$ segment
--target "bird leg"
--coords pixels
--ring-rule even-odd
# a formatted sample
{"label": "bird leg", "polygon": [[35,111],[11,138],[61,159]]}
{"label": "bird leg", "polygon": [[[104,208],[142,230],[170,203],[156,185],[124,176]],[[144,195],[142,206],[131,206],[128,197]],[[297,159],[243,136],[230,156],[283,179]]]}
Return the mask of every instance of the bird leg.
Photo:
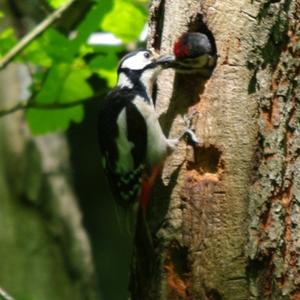
{"label": "bird leg", "polygon": [[174,151],[178,144],[181,140],[185,140],[187,144],[193,147],[197,147],[202,145],[202,141],[198,139],[194,131],[194,129],[192,129],[192,121],[194,118],[198,113],[197,111],[190,116],[184,115],[183,118],[185,125],[183,132],[178,138],[174,139],[168,139],[169,148],[171,154]]}

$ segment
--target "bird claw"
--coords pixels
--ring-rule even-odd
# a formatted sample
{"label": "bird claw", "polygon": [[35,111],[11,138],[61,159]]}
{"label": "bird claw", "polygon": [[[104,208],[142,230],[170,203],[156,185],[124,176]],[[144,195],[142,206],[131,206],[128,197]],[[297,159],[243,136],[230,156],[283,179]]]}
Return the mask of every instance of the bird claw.
{"label": "bird claw", "polygon": [[186,130],[183,135],[184,138],[187,144],[193,147],[200,147],[202,145],[202,141],[200,141],[197,137],[195,133],[192,129],[186,129]]}
{"label": "bird claw", "polygon": [[196,111],[194,112],[189,116],[187,114],[183,115],[183,120],[186,126],[186,127],[190,129],[192,126],[192,122],[195,117],[195,116],[199,114],[200,113]]}
{"label": "bird claw", "polygon": [[195,116],[199,114],[198,112],[194,112],[191,116],[185,115],[184,114],[183,119],[186,126],[186,129],[182,136],[184,138],[188,145],[192,146],[193,147],[198,147],[202,145],[203,143],[202,141],[198,139],[193,128],[192,127],[192,122],[195,117]]}

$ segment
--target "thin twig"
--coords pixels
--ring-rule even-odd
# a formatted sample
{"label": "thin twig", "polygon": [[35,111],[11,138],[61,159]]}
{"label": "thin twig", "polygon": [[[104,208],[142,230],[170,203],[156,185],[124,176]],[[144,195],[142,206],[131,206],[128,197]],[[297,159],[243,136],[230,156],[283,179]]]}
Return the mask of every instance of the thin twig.
{"label": "thin twig", "polygon": [[15,299],[11,296],[4,290],[0,287],[0,299],[3,298],[1,299],[8,300],[13,300]]}
{"label": "thin twig", "polygon": [[26,110],[31,108],[43,110],[61,109],[65,109],[85,104],[87,102],[103,97],[106,93],[106,91],[101,92],[103,93],[98,93],[92,96],[87,98],[65,103],[46,103],[44,104],[32,102],[30,101],[26,103],[21,102],[12,107],[8,109],[2,110],[0,110],[0,118],[15,112],[17,111]]}
{"label": "thin twig", "polygon": [[89,101],[94,100],[98,95],[97,96],[93,95],[91,97],[64,103],[44,103],[46,104],[36,103],[32,102],[27,104],[24,108],[25,109],[31,108],[44,110],[61,109],[65,109],[80,105],[82,105]]}
{"label": "thin twig", "polygon": [[26,35],[6,54],[3,57],[0,61],[0,70],[4,68],[23,50],[37,37],[53,24],[56,20],[58,20],[65,11],[74,4],[77,0],[71,0],[71,1],[64,5],[63,5],[58,9],[51,14],[43,21],[38,25],[30,32]]}
{"label": "thin twig", "polygon": [[18,103],[18,104],[6,110],[0,110],[0,117],[2,117],[8,115],[17,111],[25,109],[27,105],[22,103]]}

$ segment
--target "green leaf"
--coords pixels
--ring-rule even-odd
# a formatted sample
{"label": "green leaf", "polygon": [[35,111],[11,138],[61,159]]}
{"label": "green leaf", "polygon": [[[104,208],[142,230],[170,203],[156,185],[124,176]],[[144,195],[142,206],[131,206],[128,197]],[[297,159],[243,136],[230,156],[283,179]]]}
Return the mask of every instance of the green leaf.
{"label": "green leaf", "polygon": [[59,102],[62,103],[71,102],[75,100],[78,100],[90,97],[93,95],[93,92],[86,80],[91,74],[91,72],[87,69],[77,69],[79,70],[74,70],[69,74],[64,83],[64,84],[63,88],[59,97]]}
{"label": "green leaf", "polygon": [[108,87],[112,88],[116,85],[117,79],[117,73],[115,69],[114,70],[110,70],[100,69],[98,72],[99,75],[107,81],[107,83]]}
{"label": "green leaf", "polygon": [[41,39],[41,46],[50,58],[51,57],[54,61],[59,62],[72,62],[73,59],[75,54],[73,50],[70,42],[69,39],[62,34],[58,31],[54,29],[50,28],[43,35]]}
{"label": "green leaf", "polygon": [[38,65],[46,67],[50,67],[52,63],[69,63],[71,64],[76,54],[69,39],[61,33],[53,28],[49,28],[48,30],[44,32],[42,36],[30,43],[23,52],[22,60],[31,62]]}
{"label": "green leaf", "polygon": [[14,36],[14,31],[11,27],[7,28],[1,32],[0,33],[0,55],[4,55],[6,53],[16,44],[16,40]]}
{"label": "green leaf", "polygon": [[90,66],[92,70],[106,69],[107,70],[115,70],[115,68],[118,62],[118,59],[115,53],[108,53],[104,54],[97,56],[90,61],[89,66]]}
{"label": "green leaf", "polygon": [[67,64],[57,64],[52,67],[49,71],[46,79],[42,87],[42,89],[35,98],[34,101],[35,103],[42,104],[56,103],[59,101],[59,97],[64,85],[66,79],[70,71],[71,66]]}
{"label": "green leaf", "polygon": [[33,64],[44,67],[49,68],[52,64],[53,60],[51,58],[45,50],[42,44],[40,39],[36,39],[38,40],[35,40],[23,51],[22,60],[33,63]]}
{"label": "green leaf", "polygon": [[51,6],[56,9],[69,2],[71,1],[69,0],[48,0],[48,1],[50,5]]}
{"label": "green leaf", "polygon": [[[54,63],[64,63],[62,62],[72,63],[72,62],[76,55],[81,54],[80,49],[85,45],[90,34],[99,28],[99,22],[103,17],[112,7],[111,1],[103,2],[94,5],[90,10],[74,32],[75,37],[71,40],[61,33],[53,28],[48,29],[44,34],[25,49],[25,59],[40,66],[50,67],[51,61]],[[65,3],[68,1],[56,0],[50,1],[57,4],[56,5]]]}
{"label": "green leaf", "polygon": [[88,13],[84,19],[79,25],[76,30],[75,34],[75,38],[72,40],[72,44],[73,48],[77,51],[82,45],[86,44],[86,42],[91,33],[96,32],[99,28],[99,24],[105,16],[112,8],[112,1],[108,0],[102,1],[102,0],[98,3],[100,4],[95,4]]}
{"label": "green leaf", "polygon": [[101,24],[101,28],[105,31],[111,32],[120,38],[127,43],[131,41],[136,40],[139,36],[145,24],[146,20],[146,15],[136,6],[130,2],[125,0],[115,0],[114,6],[112,11],[106,15]]}
{"label": "green leaf", "polygon": [[[42,89],[34,99],[34,103],[41,104],[54,104],[65,103],[87,98],[93,95],[93,91],[85,80],[92,74],[88,69],[81,66],[80,64],[71,66],[66,64],[60,64],[52,67],[47,77]],[[30,109],[26,112],[26,118],[33,134],[42,134],[48,132],[59,130],[66,130],[71,122],[81,122],[84,116],[83,108],[81,105],[68,108],[56,109],[38,109],[34,108]]]}
{"label": "green leaf", "polygon": [[44,134],[48,132],[59,131],[65,130],[68,128],[71,121],[78,123],[82,121],[84,115],[83,106],[77,106],[72,108],[60,109],[45,110],[37,109],[29,109],[26,113],[26,118],[32,133],[36,135],[40,134]]}
{"label": "green leaf", "polygon": [[[118,53],[124,50],[125,45],[111,46],[87,45],[87,40],[91,33],[101,30],[114,33],[126,43],[137,40],[145,24],[147,11],[145,7],[146,0],[93,0],[93,7],[86,13],[84,18],[72,32],[72,37],[66,36],[54,28],[50,28],[34,41],[23,51],[22,60],[33,63],[44,68],[38,68],[33,77],[32,93],[34,96],[32,101],[38,105],[49,105],[52,109],[31,108],[26,112],[26,119],[31,129],[34,134],[42,134],[48,132],[67,129],[71,122],[81,122],[84,116],[83,105],[60,109],[52,108],[57,105],[88,98],[92,96],[93,92],[87,80],[93,73],[97,73],[107,81],[108,86],[112,87],[116,81],[116,68],[118,61]],[[0,34],[0,56],[2,49],[8,49],[15,43],[12,30]],[[63,0],[47,0],[54,9],[68,2]],[[49,68],[46,72],[42,72],[45,68]]]}
{"label": "green leaf", "polygon": [[68,38],[58,31],[52,28],[50,28],[39,38],[32,42],[24,51],[24,57],[26,60],[38,65],[46,67],[50,67],[52,63],[72,63],[78,49],[74,49],[72,42]]}
{"label": "green leaf", "polygon": [[107,83],[109,87],[113,87],[116,83],[117,79],[117,73],[116,68],[118,61],[118,57],[117,59],[116,53],[112,52],[108,52],[110,53],[106,53],[106,55],[100,55],[91,60],[89,64],[92,70],[93,70],[99,74],[102,78],[106,79]]}

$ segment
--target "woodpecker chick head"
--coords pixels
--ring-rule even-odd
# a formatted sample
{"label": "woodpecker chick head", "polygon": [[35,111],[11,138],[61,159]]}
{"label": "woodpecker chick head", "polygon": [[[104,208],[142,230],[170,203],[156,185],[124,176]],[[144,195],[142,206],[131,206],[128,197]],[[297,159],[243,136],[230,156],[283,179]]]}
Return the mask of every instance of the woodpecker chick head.
{"label": "woodpecker chick head", "polygon": [[204,34],[197,32],[187,32],[189,33],[185,33],[181,36],[179,38],[174,44],[173,49],[174,54],[176,57],[176,59],[195,58],[201,56],[205,54],[212,54],[212,47],[210,42],[207,36]]}

